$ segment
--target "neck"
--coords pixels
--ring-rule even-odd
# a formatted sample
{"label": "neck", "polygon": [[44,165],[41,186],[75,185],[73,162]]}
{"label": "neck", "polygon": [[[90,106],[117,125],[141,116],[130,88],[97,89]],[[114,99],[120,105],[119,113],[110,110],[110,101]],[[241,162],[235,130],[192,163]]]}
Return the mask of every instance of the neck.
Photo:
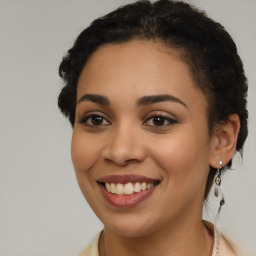
{"label": "neck", "polygon": [[105,228],[100,240],[99,246],[100,252],[100,256],[119,256],[121,251],[123,256],[128,256],[132,255],[143,256],[159,255],[178,256],[211,255],[213,244],[213,236],[205,226],[201,220],[196,223],[194,222],[190,222],[186,225],[177,223],[173,224],[171,228],[167,227],[162,228],[160,233],[151,233],[147,235],[139,237],[125,237],[117,235]]}

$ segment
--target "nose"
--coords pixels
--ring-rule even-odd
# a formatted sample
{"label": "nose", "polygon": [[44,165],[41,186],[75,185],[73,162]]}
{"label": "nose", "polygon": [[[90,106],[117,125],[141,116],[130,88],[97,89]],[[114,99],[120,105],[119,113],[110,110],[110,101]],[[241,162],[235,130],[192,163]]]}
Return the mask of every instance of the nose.
{"label": "nose", "polygon": [[145,158],[146,154],[141,137],[137,131],[128,125],[123,125],[122,127],[118,127],[115,129],[113,129],[108,139],[108,143],[104,148],[102,154],[105,161],[111,162],[115,164],[120,166],[124,166],[132,162],[142,162]]}

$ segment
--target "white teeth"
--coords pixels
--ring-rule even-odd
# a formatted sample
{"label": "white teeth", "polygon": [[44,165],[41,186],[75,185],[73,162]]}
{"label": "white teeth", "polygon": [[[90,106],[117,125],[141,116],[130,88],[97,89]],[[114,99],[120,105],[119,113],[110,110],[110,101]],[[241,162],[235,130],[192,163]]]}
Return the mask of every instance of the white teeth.
{"label": "white teeth", "polygon": [[107,192],[111,192],[111,187],[110,183],[105,183],[106,189],[109,191]]}
{"label": "white teeth", "polygon": [[134,193],[134,189],[132,183],[128,183],[126,184],[125,185],[124,194],[129,195]]}
{"label": "white teeth", "polygon": [[135,193],[136,192],[140,192],[141,190],[141,184],[138,182],[136,182],[134,188]]}
{"label": "white teeth", "polygon": [[113,183],[111,183],[111,191],[109,191],[113,194],[117,193],[116,192],[116,185]]}
{"label": "white teeth", "polygon": [[118,183],[116,186],[116,194],[118,195],[122,195],[124,192],[124,186],[122,184]]}
{"label": "white teeth", "polygon": [[116,183],[105,183],[105,186],[108,191],[109,192],[113,194],[122,195],[130,195],[134,193],[137,193],[141,191],[144,191],[153,187],[153,182],[151,183],[142,182],[142,183],[137,182],[134,184],[130,183],[123,184],[119,183],[115,184]]}
{"label": "white teeth", "polygon": [[143,191],[146,190],[147,186],[146,182],[143,182],[141,186],[141,188]]}
{"label": "white teeth", "polygon": [[147,185],[147,189],[150,189],[151,188],[151,184],[152,184],[153,187],[153,183],[152,183],[148,183]]}

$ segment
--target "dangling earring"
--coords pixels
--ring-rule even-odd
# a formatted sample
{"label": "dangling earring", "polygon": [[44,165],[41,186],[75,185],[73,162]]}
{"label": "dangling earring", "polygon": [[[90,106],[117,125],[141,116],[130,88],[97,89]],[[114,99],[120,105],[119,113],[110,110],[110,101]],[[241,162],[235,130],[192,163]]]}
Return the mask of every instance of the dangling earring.
{"label": "dangling earring", "polygon": [[204,201],[204,209],[203,215],[204,213],[204,218],[207,219],[217,225],[218,220],[221,209],[221,207],[225,204],[224,195],[221,187],[222,179],[222,174],[225,169],[223,169],[223,163],[220,159],[219,164],[219,168],[218,168],[214,178],[213,181],[212,185],[211,192]]}
{"label": "dangling earring", "polygon": [[221,160],[219,162],[220,167],[217,171],[217,174],[215,180],[215,184],[217,185],[214,190],[214,194],[216,198],[217,197],[219,196],[219,191],[221,191],[222,193],[221,192],[222,196],[222,199],[220,201],[220,207],[225,204],[224,195],[223,197],[223,192],[221,190],[220,186],[221,184],[221,174],[222,166],[223,164]]}

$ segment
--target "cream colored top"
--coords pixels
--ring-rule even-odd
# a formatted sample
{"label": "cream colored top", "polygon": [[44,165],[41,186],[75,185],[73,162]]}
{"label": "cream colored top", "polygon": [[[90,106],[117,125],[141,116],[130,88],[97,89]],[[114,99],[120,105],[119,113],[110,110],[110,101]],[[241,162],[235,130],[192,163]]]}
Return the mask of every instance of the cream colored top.
{"label": "cream colored top", "polygon": [[[216,228],[216,227],[209,223],[206,223],[207,227],[214,231],[214,243],[213,247],[212,256],[238,256],[233,251],[231,247],[224,237],[222,237]],[[84,251],[78,256],[99,256],[98,249],[98,244],[101,232],[100,232],[94,239],[91,244],[84,249]]]}

